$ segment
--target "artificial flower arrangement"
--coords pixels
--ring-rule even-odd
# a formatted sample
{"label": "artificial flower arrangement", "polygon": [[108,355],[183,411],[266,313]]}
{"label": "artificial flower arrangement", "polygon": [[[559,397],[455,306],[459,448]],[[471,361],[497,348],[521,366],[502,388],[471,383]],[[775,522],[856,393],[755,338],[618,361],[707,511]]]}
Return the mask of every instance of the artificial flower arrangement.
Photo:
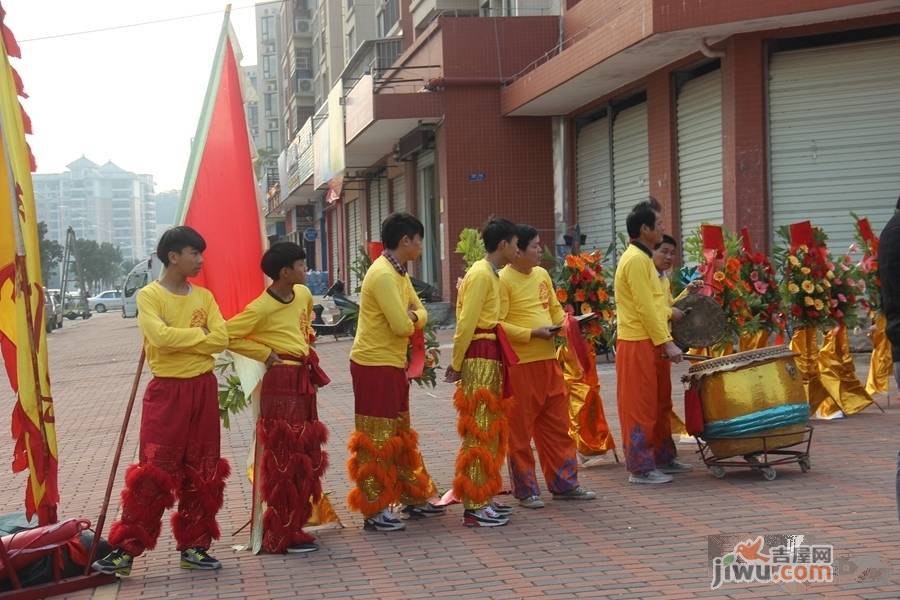
{"label": "artificial flower arrangement", "polygon": [[726,319],[726,333],[722,343],[727,345],[731,341],[750,331],[755,331],[759,328],[755,324],[757,320],[751,312],[750,300],[752,288],[748,280],[742,279],[741,240],[723,229],[722,246],[721,251],[717,252],[705,248],[700,229],[694,234],[685,240],[685,247],[688,260],[696,264],[696,274],[706,282],[703,293],[713,298],[723,309]]}
{"label": "artificial flower arrangement", "polygon": [[768,257],[760,252],[752,252],[746,244],[740,258],[741,264],[740,276],[746,295],[749,312],[752,317],[745,327],[745,333],[750,334],[760,331],[779,332],[784,329],[785,319],[781,306],[781,298],[774,270]]}
{"label": "artificial flower arrangement", "polygon": [[833,324],[831,293],[832,282],[835,278],[834,266],[828,259],[825,247],[826,237],[820,229],[814,229],[813,234],[815,238],[813,247],[803,243],[791,248],[787,227],[779,229],[779,233],[787,244],[786,248],[779,250],[777,254],[781,259],[781,271],[783,275],[781,283],[781,293],[784,305],[789,308],[788,318],[792,328],[826,328]]}
{"label": "artificial flower arrangement", "polygon": [[556,294],[565,311],[576,316],[585,314],[596,313],[598,317],[583,327],[584,338],[591,344],[596,346],[599,341],[608,346],[613,343],[615,328],[615,308],[610,277],[605,267],[603,254],[598,250],[575,255],[569,254],[565,259],[557,277]]}
{"label": "artificial flower arrangement", "polygon": [[836,262],[829,265],[834,276],[830,281],[830,305],[832,318],[837,323],[852,328],[858,326],[863,315],[868,314],[869,306],[866,296],[867,287],[865,281],[861,276],[860,270],[850,255],[845,255]]}
{"label": "artificial flower arrangement", "polygon": [[[858,248],[862,248],[862,257],[858,264],[858,275],[865,287],[864,297],[870,312],[874,313],[881,310],[881,284],[879,276],[879,266],[878,259],[879,239],[875,236],[867,219],[858,217],[855,213],[850,213],[855,221],[855,232]],[[857,249],[851,246],[851,252]]]}

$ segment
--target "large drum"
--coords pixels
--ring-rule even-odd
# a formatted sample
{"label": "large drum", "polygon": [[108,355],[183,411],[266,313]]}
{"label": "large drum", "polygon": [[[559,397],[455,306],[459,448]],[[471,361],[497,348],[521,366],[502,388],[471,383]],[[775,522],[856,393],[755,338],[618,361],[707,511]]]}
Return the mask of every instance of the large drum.
{"label": "large drum", "polygon": [[765,448],[770,450],[800,443],[809,417],[809,409],[801,379],[794,360],[795,355],[786,345],[738,353],[704,361],[689,368],[688,379],[699,383],[701,401],[705,427],[700,437],[706,441],[716,458],[724,458],[763,451],[764,445],[760,437],[778,434],[790,434],[768,438]]}

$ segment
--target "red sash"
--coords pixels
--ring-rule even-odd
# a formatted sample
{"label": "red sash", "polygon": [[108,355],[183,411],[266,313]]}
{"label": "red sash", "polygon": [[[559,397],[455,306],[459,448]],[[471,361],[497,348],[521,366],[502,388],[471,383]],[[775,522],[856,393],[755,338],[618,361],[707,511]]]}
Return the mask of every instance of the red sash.
{"label": "red sash", "polygon": [[510,379],[509,367],[519,364],[519,359],[507,337],[502,327],[498,324],[495,328],[489,329],[483,329],[479,328],[475,330],[475,334],[492,334],[496,335],[497,346],[499,350],[499,359],[501,364],[503,379],[503,397],[506,398],[512,397],[511,378]]}
{"label": "red sash", "polygon": [[[331,381],[319,364],[319,358],[314,349],[310,348],[308,356],[300,357],[287,354],[278,354],[279,359],[300,363],[299,367],[306,376],[301,379],[300,387],[299,394],[316,394],[316,387],[322,387],[328,385]],[[295,365],[283,365],[289,367]]]}

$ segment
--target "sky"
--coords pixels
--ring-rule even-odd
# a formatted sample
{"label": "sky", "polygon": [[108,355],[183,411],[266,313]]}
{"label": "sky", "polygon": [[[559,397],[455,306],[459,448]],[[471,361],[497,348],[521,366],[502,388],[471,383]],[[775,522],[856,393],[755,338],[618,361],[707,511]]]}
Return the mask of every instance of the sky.
{"label": "sky", "polygon": [[[155,0],[151,2],[130,0],[2,0],[7,23],[21,44],[22,59],[10,59],[22,78],[28,98],[22,102],[33,123],[34,133],[29,139],[40,173],[63,172],[68,164],[83,155],[100,164],[110,160],[129,171],[154,175],[157,191],[180,189],[206,89],[226,3],[222,0]],[[231,19],[244,55],[242,66],[255,64],[255,28],[253,0],[234,0]],[[29,39],[190,15],[215,13],[181,20],[59,38],[29,41]]]}

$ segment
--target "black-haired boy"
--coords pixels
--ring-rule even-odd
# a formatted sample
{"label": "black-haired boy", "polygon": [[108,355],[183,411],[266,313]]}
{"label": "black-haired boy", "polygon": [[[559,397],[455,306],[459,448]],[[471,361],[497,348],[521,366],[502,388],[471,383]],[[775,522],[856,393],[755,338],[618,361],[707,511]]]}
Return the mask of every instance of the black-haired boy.
{"label": "black-haired boy", "polygon": [[313,512],[313,503],[320,500],[322,493],[321,478],[327,466],[327,454],[321,449],[327,440],[327,430],[317,417],[316,389],[330,381],[318,365],[318,359],[311,347],[312,294],[304,284],[306,278],[305,251],[294,242],[281,242],[273,245],[262,257],[261,268],[274,283],[241,312],[228,321],[229,350],[265,363],[268,368],[261,384],[259,417],[257,422],[251,527],[251,548],[254,552],[285,553],[302,553],[317,550],[314,538],[302,530]]}
{"label": "black-haired boy", "polygon": [[165,266],[161,279],[144,287],[137,296],[138,324],[144,338],[144,348],[153,376],[144,395],[141,421],[139,463],[128,468],[122,493],[122,517],[110,530],[109,541],[115,550],[92,565],[95,570],[108,574],[129,575],[134,557],[155,547],[160,532],[162,511],[173,506],[176,493],[179,501],[178,510],[172,516],[172,526],[183,568],[209,570],[220,569],[221,563],[207,553],[211,541],[220,537],[216,515],[223,502],[224,479],[231,473],[227,461],[220,457],[220,433],[217,382],[213,373],[214,355],[225,349],[228,339],[226,324],[212,295],[208,290],[188,283],[188,278],[200,274],[206,243],[192,227],[180,226],[166,231],[158,242],[157,255]]}

